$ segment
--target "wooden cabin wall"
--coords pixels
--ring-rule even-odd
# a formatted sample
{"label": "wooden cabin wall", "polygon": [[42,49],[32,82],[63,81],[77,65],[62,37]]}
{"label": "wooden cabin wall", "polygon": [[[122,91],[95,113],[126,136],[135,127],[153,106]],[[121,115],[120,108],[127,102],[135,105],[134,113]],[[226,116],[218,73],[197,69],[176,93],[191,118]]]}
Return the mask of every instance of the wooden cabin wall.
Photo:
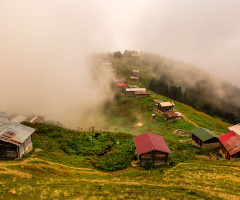
{"label": "wooden cabin wall", "polygon": [[204,142],[202,147],[205,148],[215,148],[220,147],[220,142],[218,138],[213,138]]}
{"label": "wooden cabin wall", "polygon": [[172,111],[173,111],[173,106],[169,107],[162,107],[159,103],[158,108],[159,110],[165,113],[165,112]]}
{"label": "wooden cabin wall", "polygon": [[126,94],[127,97],[130,97],[135,96],[135,91],[127,91]]}
{"label": "wooden cabin wall", "polygon": [[195,142],[198,146],[202,147],[203,143],[198,137],[193,134],[192,135],[192,139],[193,145]]}
{"label": "wooden cabin wall", "polygon": [[240,152],[235,153],[233,156],[232,154],[232,159],[238,161],[240,161]]}
{"label": "wooden cabin wall", "polygon": [[25,153],[27,150],[28,152],[28,149],[32,148],[32,138],[30,135],[29,137],[23,144]]}
{"label": "wooden cabin wall", "polygon": [[19,147],[19,157],[20,157],[25,153],[24,146],[22,145],[20,146]]}
{"label": "wooden cabin wall", "polygon": [[227,160],[231,160],[232,156],[230,155],[226,149],[222,144],[221,142],[220,145],[220,149]]}
{"label": "wooden cabin wall", "polygon": [[176,116],[177,117],[171,117],[165,116],[165,121],[172,122],[177,120],[180,119],[180,118]]}
{"label": "wooden cabin wall", "polygon": [[168,154],[162,152],[154,151],[152,152],[151,152],[144,154],[140,155],[139,159],[140,161],[140,166],[142,166],[148,163],[151,163],[155,165],[166,165],[168,162]]}
{"label": "wooden cabin wall", "polygon": [[151,94],[136,94],[135,96],[138,98],[147,97],[151,96],[149,95]]}
{"label": "wooden cabin wall", "polygon": [[0,158],[17,158],[18,156],[18,146],[7,142],[1,141],[0,142]]}

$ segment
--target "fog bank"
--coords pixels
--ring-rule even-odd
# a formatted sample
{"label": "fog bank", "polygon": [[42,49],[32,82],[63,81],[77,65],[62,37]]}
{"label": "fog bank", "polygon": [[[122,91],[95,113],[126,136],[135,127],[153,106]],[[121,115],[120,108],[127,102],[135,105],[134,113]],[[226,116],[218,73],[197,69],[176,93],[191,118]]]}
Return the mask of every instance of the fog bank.
{"label": "fog bank", "polygon": [[240,87],[238,75],[240,71],[239,67],[240,59],[238,55],[240,48],[240,30],[239,26],[240,16],[240,1],[214,0],[210,1],[204,0],[191,1],[187,0],[180,1],[174,0],[167,1],[163,0],[154,0],[150,1],[144,0],[123,1],[100,0],[93,1],[73,0],[24,0],[20,1],[14,0],[1,0],[0,5],[0,25],[1,29],[0,36],[0,81],[1,97],[0,109],[11,114],[15,113],[28,114],[41,114],[60,121],[68,125],[90,126],[102,123],[97,121],[104,118],[97,116],[96,110],[100,109],[105,100],[112,97],[110,88],[111,76],[108,70],[101,69],[98,73],[100,77],[97,81],[92,72],[96,69],[85,63],[86,55],[97,52],[133,50],[156,53],[177,60],[187,62],[207,71],[212,75],[223,78]]}

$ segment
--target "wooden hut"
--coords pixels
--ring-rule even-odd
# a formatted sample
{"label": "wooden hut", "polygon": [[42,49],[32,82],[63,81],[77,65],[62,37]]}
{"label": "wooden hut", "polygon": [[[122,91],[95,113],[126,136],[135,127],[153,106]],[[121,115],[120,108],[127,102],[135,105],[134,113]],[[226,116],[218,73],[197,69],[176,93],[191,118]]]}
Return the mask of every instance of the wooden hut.
{"label": "wooden hut", "polygon": [[131,96],[135,96],[135,92],[146,92],[146,88],[126,88],[126,96],[130,97]]}
{"label": "wooden hut", "polygon": [[170,122],[175,121],[179,119],[181,119],[181,114],[178,112],[168,112],[170,113],[166,113],[165,116],[165,121],[166,121]]}
{"label": "wooden hut", "polygon": [[236,133],[233,131],[232,131],[228,133],[219,137],[220,143],[220,150],[223,155],[224,155],[227,160],[239,160],[240,162],[240,135]]}
{"label": "wooden hut", "polygon": [[149,97],[150,96],[150,92],[149,91],[143,92],[139,91],[135,91],[135,97],[139,98],[144,97]]}
{"label": "wooden hut", "polygon": [[138,156],[140,166],[142,166],[148,163],[150,163],[154,165],[167,165],[168,163],[168,156],[171,152],[169,149],[162,136],[153,134],[151,133],[144,133],[144,134],[137,136],[133,138],[136,149]]}
{"label": "wooden hut", "polygon": [[220,137],[213,132],[208,129],[200,127],[191,131],[192,133],[192,144],[199,146],[202,148],[215,148],[220,147],[220,142],[218,138]]}
{"label": "wooden hut", "polygon": [[11,122],[7,124],[5,124],[0,126],[0,158],[19,158],[25,153],[29,152],[32,148],[32,133],[36,130],[34,129],[18,123],[16,122]]}
{"label": "wooden hut", "polygon": [[117,83],[117,88],[122,89],[126,89],[127,87],[127,83]]}
{"label": "wooden hut", "polygon": [[174,103],[170,101],[171,102],[166,102],[158,103],[158,107],[159,111],[164,112],[164,113],[167,112],[172,112],[175,105]]}
{"label": "wooden hut", "polygon": [[35,115],[35,116],[28,117],[25,121],[31,123],[43,123],[44,119],[45,118],[39,115]]}
{"label": "wooden hut", "polygon": [[131,79],[133,81],[137,82],[139,79],[139,77],[131,76],[130,80]]}
{"label": "wooden hut", "polygon": [[140,88],[138,86],[134,85],[128,85],[128,88]]}
{"label": "wooden hut", "polygon": [[137,77],[139,77],[139,70],[132,70],[132,76]]}

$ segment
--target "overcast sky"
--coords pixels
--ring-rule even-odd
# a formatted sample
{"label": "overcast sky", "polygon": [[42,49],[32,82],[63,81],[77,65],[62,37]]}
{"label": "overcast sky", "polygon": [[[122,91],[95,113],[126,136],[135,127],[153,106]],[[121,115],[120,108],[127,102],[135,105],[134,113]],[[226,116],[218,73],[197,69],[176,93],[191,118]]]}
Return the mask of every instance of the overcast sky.
{"label": "overcast sky", "polygon": [[[89,108],[84,111],[89,113],[88,109],[93,108],[93,104],[106,87],[107,81],[102,82],[96,81],[90,68],[84,64],[83,58],[86,54],[98,52],[133,50],[148,52],[162,55],[176,60],[180,60],[206,70],[215,77],[219,76],[240,87],[239,68],[240,58],[239,54],[240,50],[240,0],[234,0],[98,0],[86,1],[78,0],[0,0],[0,87],[2,96],[6,96],[4,102],[1,98],[0,110],[5,111],[10,111],[6,108],[8,104],[14,110],[25,105],[34,108],[39,107],[39,110],[30,110],[35,113],[45,109],[48,104],[51,109],[55,108],[55,113],[59,110],[70,110],[69,102],[74,102],[76,106],[81,102],[78,109]],[[98,100],[101,106],[107,97]],[[81,95],[76,95],[76,91],[81,91]],[[95,85],[95,91],[90,89]],[[56,106],[56,101],[61,102]],[[76,110],[74,105],[72,110]],[[105,76],[103,79],[108,80]]]}
{"label": "overcast sky", "polygon": [[[81,0],[1,0],[0,5],[0,25],[1,29],[0,36],[0,51],[3,56],[9,59],[15,59],[14,56],[20,52],[32,54],[36,53],[45,55],[53,53],[55,49],[67,49],[70,54],[84,53],[94,51],[135,50],[156,53],[172,58],[195,64],[199,67],[209,70],[212,73],[219,75],[240,86],[240,81],[238,80],[240,57],[238,53],[240,49],[240,1],[236,0],[133,0],[122,0],[118,1],[104,0],[85,1]],[[7,59],[0,67],[8,67]]]}

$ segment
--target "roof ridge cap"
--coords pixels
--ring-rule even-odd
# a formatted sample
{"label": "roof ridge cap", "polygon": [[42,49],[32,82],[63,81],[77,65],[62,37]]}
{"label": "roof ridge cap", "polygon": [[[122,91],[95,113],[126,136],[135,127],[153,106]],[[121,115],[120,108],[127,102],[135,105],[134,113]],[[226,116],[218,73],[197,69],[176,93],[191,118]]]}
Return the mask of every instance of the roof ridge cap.
{"label": "roof ridge cap", "polygon": [[149,139],[151,143],[154,148],[155,149],[151,148],[153,149],[151,150],[156,150],[156,148],[150,137],[151,137],[151,134],[153,134],[148,132],[147,134],[148,134]]}

